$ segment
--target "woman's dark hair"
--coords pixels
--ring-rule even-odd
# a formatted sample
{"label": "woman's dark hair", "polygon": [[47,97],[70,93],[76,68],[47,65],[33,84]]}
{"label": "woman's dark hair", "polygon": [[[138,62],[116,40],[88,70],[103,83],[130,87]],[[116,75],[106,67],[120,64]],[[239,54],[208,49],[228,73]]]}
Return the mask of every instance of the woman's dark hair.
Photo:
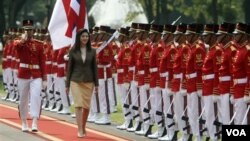
{"label": "woman's dark hair", "polygon": [[91,49],[90,36],[90,35],[87,29],[81,29],[77,32],[75,40],[75,43],[72,49],[74,50],[72,51],[80,51],[80,38],[83,33],[87,33],[89,37],[88,41],[86,45],[87,49],[87,51],[91,51],[92,47]]}

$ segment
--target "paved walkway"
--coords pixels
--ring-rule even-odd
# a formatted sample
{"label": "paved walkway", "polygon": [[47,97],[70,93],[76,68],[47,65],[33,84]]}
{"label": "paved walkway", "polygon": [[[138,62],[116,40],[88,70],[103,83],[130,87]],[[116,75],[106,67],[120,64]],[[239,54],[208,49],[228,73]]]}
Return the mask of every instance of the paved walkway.
{"label": "paved walkway", "polygon": [[21,132],[21,130],[11,126],[4,124],[0,122],[0,140],[3,141],[22,141],[20,140],[27,141],[43,141],[45,140],[41,138],[31,134],[28,134]]}
{"label": "paved walkway", "polygon": [[[79,137],[77,140],[76,135],[77,127],[75,123],[75,119],[67,115],[61,115],[56,113],[45,111],[42,112],[43,116],[39,122],[39,131],[36,135],[30,132],[28,133],[21,132],[20,127],[21,127],[20,120],[17,113],[17,104],[4,101],[0,100],[0,108],[6,108],[11,107],[7,110],[0,110],[0,141],[12,141],[20,140],[31,141],[54,140],[52,141],[59,140],[67,140],[65,141],[79,140]],[[123,140],[140,141],[140,140],[147,141],[156,141],[140,136],[133,134],[135,133],[130,133],[126,131],[122,131],[115,128],[115,123],[109,126],[105,125],[98,125],[91,123],[87,123],[88,131],[89,135],[87,140],[104,141],[119,140],[119,141]],[[13,114],[16,116],[11,116]],[[30,125],[31,120],[29,120]],[[7,123],[10,121],[12,123]]]}

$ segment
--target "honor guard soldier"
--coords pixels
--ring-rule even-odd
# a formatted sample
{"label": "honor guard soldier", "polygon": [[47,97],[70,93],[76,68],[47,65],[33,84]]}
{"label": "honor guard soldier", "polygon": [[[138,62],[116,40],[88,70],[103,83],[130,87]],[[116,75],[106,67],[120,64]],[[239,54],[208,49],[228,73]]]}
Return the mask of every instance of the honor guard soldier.
{"label": "honor guard soldier", "polygon": [[21,32],[20,30],[16,28],[16,29],[12,30],[14,31],[13,34],[13,38],[10,45],[11,46],[10,49],[10,66],[12,74],[10,75],[12,75],[11,84],[10,83],[11,88],[10,93],[11,95],[8,100],[12,101],[10,102],[15,102],[18,96],[17,87],[17,81],[18,83],[17,76],[17,72],[18,66],[17,66],[19,62],[16,50],[14,46],[15,46],[16,42],[18,42],[20,40],[20,36],[19,31]]}
{"label": "honor guard soldier", "polygon": [[53,50],[51,42],[48,31],[45,35],[44,48],[45,54],[44,52],[45,56],[45,70],[47,77],[47,85],[45,91],[46,94],[47,92],[47,98],[48,102],[46,106],[45,104],[44,110],[48,111],[49,109],[50,111],[50,107],[53,107],[54,103],[54,95],[55,94],[51,93],[53,84],[52,65],[52,62]]}
{"label": "honor guard soldier", "polygon": [[10,65],[10,47],[11,49],[10,42],[11,44],[10,36],[11,36],[9,32],[7,31],[5,31],[3,36],[4,40],[4,44],[2,60],[3,79],[4,91],[6,92],[6,96],[1,98],[3,99],[1,100],[7,100],[10,96],[11,89],[10,88],[11,81],[12,75]]}
{"label": "honor guard soldier", "polygon": [[123,112],[124,117],[125,121],[122,125],[116,127],[119,129],[124,130],[126,130],[127,128],[131,128],[133,126],[132,119],[132,111],[130,107],[132,107],[131,104],[131,96],[130,92],[131,86],[128,85],[129,81],[128,80],[128,69],[129,65],[128,62],[131,52],[130,54],[131,50],[129,47],[128,42],[128,32],[126,28],[121,28],[119,32],[120,32],[119,38],[118,39],[120,43],[120,50],[117,56],[117,61],[116,65],[117,69],[117,80],[118,90],[121,96],[121,100]]}
{"label": "honor guard soldier", "polygon": [[66,115],[70,114],[70,104],[68,95],[65,90],[65,85],[66,75],[65,73],[67,69],[67,62],[64,58],[64,55],[68,53],[70,48],[70,46],[67,46],[60,49],[59,50],[57,58],[57,69],[56,86],[57,90],[56,91],[60,93],[60,98],[62,102],[62,110],[57,112],[60,114],[66,114]]}
{"label": "honor guard soldier", "polygon": [[164,50],[163,46],[160,41],[161,37],[161,33],[163,30],[163,26],[161,25],[152,24],[150,28],[149,37],[152,42],[151,46],[152,48],[150,55],[149,64],[150,80],[149,85],[151,92],[151,97],[150,102],[152,110],[152,117],[154,118],[154,122],[157,124],[157,128],[156,132],[150,135],[147,136],[150,138],[154,138],[152,139],[158,138],[164,136],[165,132],[164,124],[163,119],[162,99],[162,93],[160,87],[160,72],[159,74],[160,61],[162,57]]}
{"label": "honor guard soldier", "polygon": [[181,139],[184,141],[186,141],[187,140],[189,136],[185,128],[187,126],[185,121],[183,120],[182,119],[183,113],[185,112],[184,109],[186,107],[184,101],[184,97],[186,93],[183,88],[184,87],[185,87],[183,82],[185,81],[185,75],[182,73],[186,70],[182,68],[186,66],[185,65],[186,59],[184,62],[184,60],[187,55],[188,49],[189,49],[185,44],[185,32],[187,28],[187,25],[185,24],[181,24],[176,26],[178,27],[174,33],[175,37],[174,36],[175,44],[174,42],[175,46],[176,53],[174,57],[173,70],[172,88],[173,94],[173,100],[174,112],[178,126],[177,126],[182,135]]}
{"label": "honor guard soldier", "polygon": [[130,47],[129,47],[131,51],[130,52],[130,56],[128,62],[129,66],[128,71],[128,78],[130,82],[130,86],[131,92],[132,102],[133,118],[135,121],[135,123],[133,127],[132,128],[128,128],[127,131],[132,132],[141,130],[142,118],[141,116],[139,106],[140,108],[139,96],[138,77],[137,71],[138,71],[136,64],[140,52],[141,46],[141,42],[137,36],[138,35],[141,33],[137,32],[138,29],[139,31],[138,26],[139,24],[137,23],[132,23],[132,24],[129,30],[129,43]]}
{"label": "honor guard soldier", "polygon": [[199,24],[190,24],[187,26],[187,30],[185,34],[186,36],[186,46],[188,46],[189,50],[186,60],[186,73],[185,75],[186,79],[187,99],[187,111],[188,121],[190,125],[192,132],[196,139],[196,141],[201,141],[199,126],[199,123],[197,122],[199,118],[199,99],[197,91],[197,84],[196,86],[197,79],[197,75],[196,64],[197,66],[196,59],[196,46],[199,46],[199,35],[202,29],[203,25]]}
{"label": "honor guard soldier", "polygon": [[217,33],[217,41],[221,46],[222,50],[221,61],[220,67],[218,71],[219,73],[219,82],[218,86],[220,95],[220,97],[217,104],[218,112],[218,117],[221,123],[225,125],[228,125],[230,121],[230,105],[229,100],[230,102],[230,96],[232,96],[232,92],[230,92],[230,88],[233,86],[232,71],[232,62],[237,50],[237,46],[236,46],[232,43],[232,39],[233,39],[232,33],[235,27],[235,25],[234,24],[223,22],[219,27],[219,29]]}
{"label": "honor guard soldier", "polygon": [[168,140],[172,140],[174,136],[175,130],[175,125],[173,117],[174,116],[168,117],[168,115],[173,115],[172,108],[171,99],[172,95],[171,88],[171,81],[173,77],[172,69],[173,67],[175,52],[176,54],[174,47],[174,33],[176,29],[176,26],[167,24],[165,24],[163,29],[162,36],[162,40],[164,43],[164,50],[163,55],[160,62],[159,73],[160,71],[160,86],[162,90],[163,105],[163,109],[165,126],[167,130],[167,133],[168,134],[158,139],[163,141]]}
{"label": "honor guard soldier", "polygon": [[139,131],[134,132],[139,135],[144,135],[147,137],[150,133],[151,135],[152,124],[152,120],[150,116],[151,114],[150,115],[151,106],[149,100],[150,100],[149,87],[149,81],[150,77],[149,70],[149,62],[151,49],[152,49],[150,44],[147,39],[148,35],[148,32],[150,28],[150,25],[148,24],[139,24],[140,35],[137,36],[140,36],[141,44],[141,49],[140,53],[138,57],[137,64],[136,64],[138,69],[137,74],[138,72],[138,82],[140,97],[140,105],[143,121],[143,128]]}
{"label": "honor guard soldier", "polygon": [[247,35],[248,37],[247,33],[246,35],[247,25],[242,23],[238,23],[237,22],[236,27],[233,33],[234,35],[234,39],[237,45],[238,45],[238,49],[235,56],[233,63],[233,76],[234,88],[233,86],[234,92],[234,114],[236,114],[234,120],[234,124],[242,124],[246,125],[247,124],[247,120],[243,121],[245,113],[247,113],[247,102],[244,101],[244,97],[247,84],[247,80],[248,80],[247,76],[247,72],[248,58],[247,53],[248,51],[246,47],[247,41]]}
{"label": "honor guard soldier", "polygon": [[216,57],[217,53],[220,48],[216,47],[218,45],[216,44],[217,38],[215,32],[217,32],[216,30],[218,27],[218,25],[212,24],[208,24],[204,26],[204,31],[202,35],[204,40],[204,42],[208,47],[208,51],[206,56],[204,62],[202,69],[203,88],[202,93],[203,91],[204,108],[204,112],[206,120],[206,126],[208,130],[209,134],[209,137],[213,140],[217,140],[216,135],[215,137],[216,130],[214,125],[213,124],[215,120],[214,101],[214,88],[216,87],[216,83],[218,86],[218,72],[216,75],[214,71],[217,67],[215,62],[217,62]]}
{"label": "honor guard soldier", "polygon": [[[96,124],[111,124],[110,114],[111,114],[110,100],[109,96],[110,92],[111,89],[109,88],[108,81],[112,76],[111,69],[112,53],[112,49],[107,45],[106,47],[97,54],[97,61],[99,84],[98,91],[98,95],[95,96],[98,97],[100,106],[100,112],[102,115],[102,117],[96,120],[95,121]],[[101,41],[103,44],[103,42],[108,40],[110,36],[108,33],[108,32],[110,29],[110,27],[106,26],[100,26],[99,35],[97,35],[101,37]],[[99,48],[98,46],[97,50]]]}
{"label": "honor guard soldier", "polygon": [[56,92],[57,87],[56,89],[57,83],[56,85],[57,81],[56,83],[57,71],[57,59],[59,51],[60,50],[53,50],[52,57],[52,67],[51,69],[53,85],[51,90],[50,93],[51,95],[52,93],[53,97],[51,100],[54,102],[52,103],[54,104],[50,105],[50,111],[55,112],[59,111],[59,110],[61,107],[61,102],[60,93],[58,92]]}
{"label": "honor guard soldier", "polygon": [[37,125],[37,121],[40,115],[41,107],[41,96],[40,96],[43,83],[44,82],[46,82],[45,67],[44,53],[41,42],[38,41],[32,38],[33,34],[33,21],[31,20],[24,20],[23,23],[23,28],[25,32],[22,37],[22,38],[15,46],[20,62],[18,72],[18,90],[20,95],[19,112],[22,123],[22,131],[28,131],[28,125],[27,121],[29,109],[28,110],[29,99],[30,101],[30,113],[32,120],[32,131],[34,132],[38,131]]}
{"label": "honor guard soldier", "polygon": [[[111,75],[112,75],[108,80],[108,86],[110,106],[111,112],[117,112],[117,107],[116,109],[117,104],[117,100],[115,88],[115,81],[116,69],[114,64],[115,59],[114,58],[117,53],[118,49],[118,47],[115,40],[114,39],[106,46],[110,46],[108,47],[112,50],[111,59],[112,59],[111,62]],[[117,32],[116,31],[115,29],[111,29],[107,31],[109,32],[108,33],[110,37],[115,33],[113,32]],[[109,40],[108,38],[107,40]]]}

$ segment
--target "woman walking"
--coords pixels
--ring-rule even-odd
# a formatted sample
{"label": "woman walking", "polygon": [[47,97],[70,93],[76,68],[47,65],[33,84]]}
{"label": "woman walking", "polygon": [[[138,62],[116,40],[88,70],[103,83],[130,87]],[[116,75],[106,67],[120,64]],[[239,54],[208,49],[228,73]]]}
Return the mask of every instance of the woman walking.
{"label": "woman walking", "polygon": [[75,111],[76,115],[76,120],[78,128],[78,132],[77,136],[81,138],[85,136],[86,132],[85,128],[86,122],[89,112],[90,105],[92,93],[93,93],[93,88],[98,89],[97,67],[96,62],[96,54],[95,50],[91,48],[90,37],[89,33],[87,29],[80,29],[77,33],[76,37],[75,44],[71,50],[70,49],[69,56],[68,67],[66,83],[66,90],[68,94],[70,88],[70,90],[71,90],[74,102]]}

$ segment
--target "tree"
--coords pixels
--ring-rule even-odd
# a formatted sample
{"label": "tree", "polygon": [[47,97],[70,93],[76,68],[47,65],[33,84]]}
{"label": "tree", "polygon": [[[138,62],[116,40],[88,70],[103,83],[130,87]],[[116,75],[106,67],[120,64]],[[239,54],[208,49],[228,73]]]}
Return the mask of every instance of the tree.
{"label": "tree", "polygon": [[245,20],[246,23],[250,24],[250,13],[249,15],[250,11],[250,0],[244,0],[244,4],[243,2],[244,6]]}
{"label": "tree", "polygon": [[[4,17],[5,13],[3,8],[1,8],[0,11],[0,35],[3,35],[3,31],[5,30],[5,15]],[[1,0],[0,3],[0,7],[4,7],[3,1]]]}
{"label": "tree", "polygon": [[10,27],[14,27],[16,24],[17,15],[18,15],[20,11],[23,7],[26,1],[27,0],[11,0],[9,4],[9,8],[8,13],[9,16],[7,17],[9,17],[8,22]]}

